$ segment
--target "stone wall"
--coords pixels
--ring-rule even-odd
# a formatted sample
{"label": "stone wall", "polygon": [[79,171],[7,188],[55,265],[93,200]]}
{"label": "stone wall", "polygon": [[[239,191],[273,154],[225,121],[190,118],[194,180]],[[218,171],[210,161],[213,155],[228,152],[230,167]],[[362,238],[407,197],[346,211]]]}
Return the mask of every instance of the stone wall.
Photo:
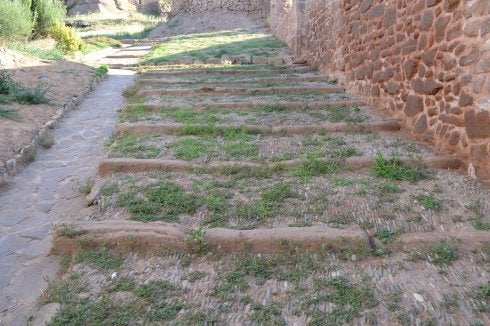
{"label": "stone wall", "polygon": [[345,83],[349,91],[366,99],[370,105],[383,110],[401,120],[409,132],[417,139],[428,142],[443,152],[455,153],[482,178],[490,180],[490,0],[290,0],[274,0],[271,4],[271,27],[276,36],[288,43],[297,55],[305,58],[323,72],[334,75]]}
{"label": "stone wall", "polygon": [[269,0],[174,0],[172,6],[172,15],[176,15],[182,12],[191,13],[197,13],[209,11],[220,11],[220,10],[244,12],[252,16],[259,18],[263,18],[268,16],[270,7]]}

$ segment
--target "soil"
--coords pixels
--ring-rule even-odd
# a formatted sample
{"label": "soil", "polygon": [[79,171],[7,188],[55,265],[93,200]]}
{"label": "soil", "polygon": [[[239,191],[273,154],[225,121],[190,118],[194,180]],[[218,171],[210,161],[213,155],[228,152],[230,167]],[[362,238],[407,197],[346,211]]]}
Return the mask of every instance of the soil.
{"label": "soil", "polygon": [[197,14],[181,14],[169,20],[167,24],[163,24],[154,29],[148,36],[150,38],[157,38],[196,33],[216,32],[222,30],[245,29],[256,28],[259,23],[251,18],[246,16],[242,13],[232,12],[204,12]]}
{"label": "soil", "polygon": [[94,69],[89,66],[69,61],[62,60],[58,61],[38,60],[19,54],[4,48],[0,48],[0,53],[2,68],[13,73],[14,80],[22,86],[33,88],[39,85],[47,91],[46,96],[49,100],[48,104],[34,105],[24,105],[13,102],[2,106],[18,111],[15,119],[0,119],[0,134],[5,136],[0,138],[0,160],[7,160],[11,158],[24,146],[28,145],[41,127],[55,115],[56,111],[75,96],[79,96],[81,91],[90,85],[94,77]]}

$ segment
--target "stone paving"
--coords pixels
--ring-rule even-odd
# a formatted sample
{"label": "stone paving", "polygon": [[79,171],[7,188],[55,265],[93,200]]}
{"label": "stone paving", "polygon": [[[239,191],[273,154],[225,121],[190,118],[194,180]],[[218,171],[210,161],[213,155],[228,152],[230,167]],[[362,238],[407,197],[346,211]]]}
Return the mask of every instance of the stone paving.
{"label": "stone paving", "polygon": [[0,190],[0,275],[0,325],[26,325],[26,319],[33,311],[34,304],[49,280],[55,277],[58,265],[57,258],[48,256],[52,239],[53,225],[73,220],[85,204],[83,196],[76,190],[95,174],[95,166],[105,153],[104,141],[112,132],[117,115],[117,110],[123,105],[124,99],[121,94],[124,89],[133,83],[134,73],[122,70],[111,70],[107,78],[82,103],[79,107],[67,115],[53,134],[56,143],[51,149],[40,151],[35,160],[13,179],[9,186]]}

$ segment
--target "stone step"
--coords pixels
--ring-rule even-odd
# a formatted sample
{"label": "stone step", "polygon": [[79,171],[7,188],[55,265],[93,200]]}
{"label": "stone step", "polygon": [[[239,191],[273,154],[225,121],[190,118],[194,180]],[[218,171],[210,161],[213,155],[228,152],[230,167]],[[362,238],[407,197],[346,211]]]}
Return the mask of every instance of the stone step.
{"label": "stone step", "polygon": [[222,69],[212,69],[214,68],[206,69],[199,68],[195,69],[188,69],[174,70],[170,69],[164,70],[146,70],[141,73],[142,76],[167,76],[190,75],[204,75],[209,74],[232,75],[250,75],[264,73],[274,73],[278,74],[289,73],[301,73],[316,72],[315,68],[308,66],[303,66],[285,65],[283,66],[274,66],[268,69],[264,68],[252,69],[228,69],[230,68]]}
{"label": "stone step", "polygon": [[[358,106],[361,107],[367,104],[361,100],[343,100],[341,101],[304,101],[282,102],[268,103],[246,102],[222,102],[218,103],[208,102],[198,102],[194,103],[193,107],[198,110],[223,109],[234,110],[241,111],[239,110],[261,109],[272,105],[281,109],[295,110],[300,109],[328,109],[333,108],[354,107]],[[176,106],[174,107],[157,103],[150,103],[145,104],[145,108],[150,111],[159,111],[164,107],[168,109],[178,109],[183,107],[181,106]],[[140,104],[131,104],[128,106],[137,106]]]}
{"label": "stone step", "polygon": [[[213,126],[218,130],[225,130],[231,128],[238,128],[253,133],[257,133],[269,135],[294,135],[308,133],[324,133],[347,132],[358,132],[379,131],[396,132],[400,130],[400,125],[398,121],[394,120],[387,121],[358,123],[330,123],[303,125],[283,125],[278,126],[233,124],[219,125]],[[137,122],[133,123],[121,123],[116,126],[116,134],[129,133],[140,135],[171,135],[180,133],[186,128],[201,127],[202,125],[171,123],[156,123]]]}
{"label": "stone step", "polygon": [[[380,244],[365,231],[358,229],[341,229],[324,226],[312,226],[310,227],[287,227],[246,230],[238,230],[222,228],[213,228],[204,230],[202,241],[206,243],[208,252],[225,253],[247,253],[262,254],[281,253],[284,249],[282,244],[286,241],[311,252],[325,250],[335,252],[342,249],[351,248],[371,248]],[[81,221],[72,223],[69,227],[74,230],[84,239],[83,244],[95,247],[102,244],[112,249],[117,249],[123,252],[160,253],[172,249],[183,252],[192,251],[192,240],[190,234],[191,230],[180,225],[161,222],[154,222],[148,223],[133,221],[108,220],[104,221]],[[458,239],[461,248],[467,251],[481,249],[484,243],[490,241],[490,232],[466,229],[454,231],[442,231],[406,233],[399,236],[396,243],[384,247],[403,248],[407,250],[413,250],[425,248],[449,238]],[[54,239],[52,254],[61,255],[71,255],[80,249],[80,241],[77,236],[68,237],[58,233]]]}
{"label": "stone step", "polygon": [[293,86],[277,87],[248,88],[213,87],[188,88],[166,89],[147,89],[138,91],[138,95],[143,96],[166,95],[184,95],[207,94],[240,94],[253,95],[276,94],[288,93],[309,92],[316,92],[325,94],[338,93],[343,93],[346,89],[341,86]]}
{"label": "stone step", "polygon": [[[223,82],[230,83],[258,83],[281,82],[299,82],[297,83],[306,82],[328,82],[332,81],[327,76],[323,75],[315,75],[311,76],[291,76],[269,77],[258,77],[239,79],[230,79]],[[169,79],[147,78],[142,78],[138,80],[138,83],[142,85],[155,86],[165,85],[184,84],[193,84],[197,82],[194,80],[175,80]],[[205,79],[203,82],[207,82]],[[336,86],[333,83],[332,86]]]}
{"label": "stone step", "polygon": [[[289,160],[278,163],[259,163],[239,161],[212,161],[204,163],[197,163],[181,160],[146,159],[124,158],[106,158],[99,163],[97,172],[100,177],[105,177],[117,172],[128,173],[133,173],[157,171],[169,171],[178,172],[192,170],[205,171],[211,173],[220,171],[224,168],[235,168],[244,167],[248,169],[261,169],[266,168],[287,170],[294,169],[300,166],[305,160],[301,159]],[[417,159],[403,158],[398,159],[401,163],[414,166],[415,165],[446,170],[449,169],[455,170],[460,169],[462,165],[460,160],[451,155],[434,155],[425,157],[421,160]],[[336,161],[340,166],[358,170],[371,168],[374,161],[373,157],[350,157]],[[318,161],[323,162],[331,162],[332,158],[319,158]]]}

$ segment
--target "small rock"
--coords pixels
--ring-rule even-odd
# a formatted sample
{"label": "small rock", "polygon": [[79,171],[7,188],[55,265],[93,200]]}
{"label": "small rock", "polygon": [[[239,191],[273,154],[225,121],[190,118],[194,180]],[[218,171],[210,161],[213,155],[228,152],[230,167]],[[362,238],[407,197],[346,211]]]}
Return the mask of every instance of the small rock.
{"label": "small rock", "polygon": [[206,64],[218,64],[220,63],[220,59],[218,58],[209,58],[207,59],[206,60]]}
{"label": "small rock", "polygon": [[422,303],[424,302],[424,298],[422,297],[423,296],[417,293],[415,293],[413,294],[416,300]]}
{"label": "small rock", "polygon": [[273,57],[269,58],[269,64],[278,65],[282,65],[284,62],[284,60],[280,57]]}

